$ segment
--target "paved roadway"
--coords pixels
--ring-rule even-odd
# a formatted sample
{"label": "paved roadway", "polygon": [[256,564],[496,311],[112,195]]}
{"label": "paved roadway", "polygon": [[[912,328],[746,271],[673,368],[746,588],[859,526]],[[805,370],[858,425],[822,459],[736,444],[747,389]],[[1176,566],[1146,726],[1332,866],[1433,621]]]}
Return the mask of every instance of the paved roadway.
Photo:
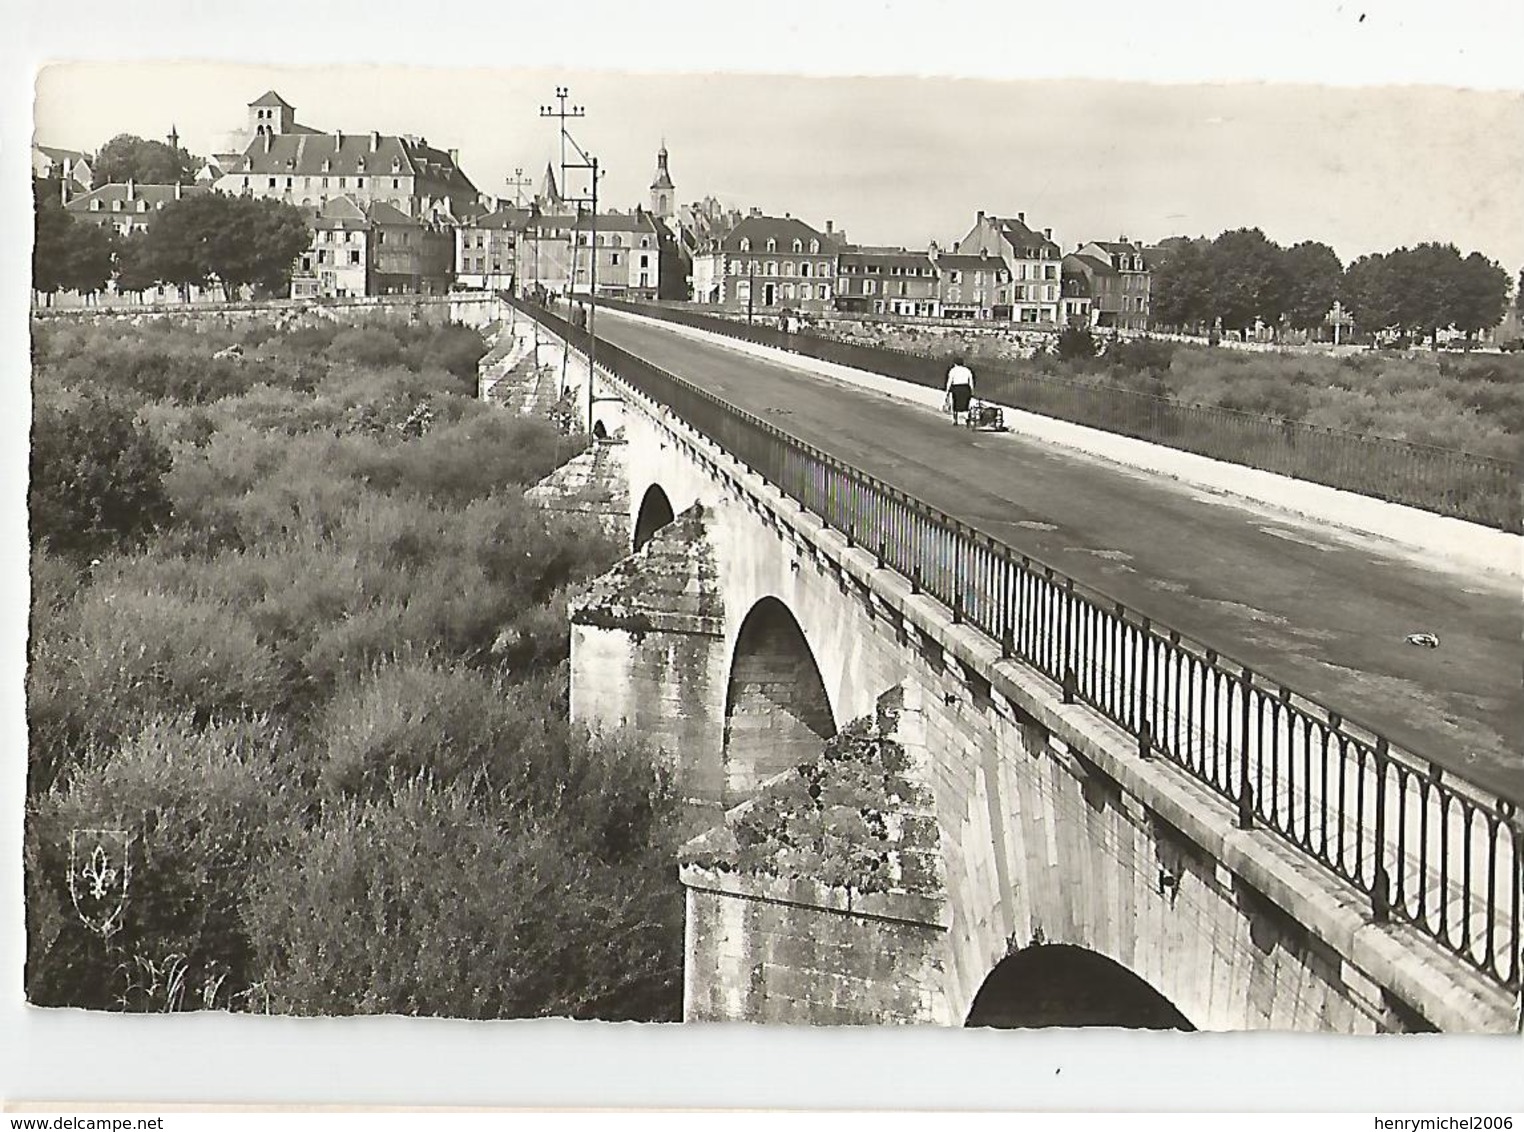
{"label": "paved roadway", "polygon": [[[1391,742],[1516,800],[1524,800],[1524,689],[1524,602],[1515,585],[1459,576],[1359,540],[1209,496],[1160,477],[1129,471],[1007,434],[975,433],[955,428],[942,415],[903,402],[603,311],[598,322],[599,336],[671,371],[1120,601],[1385,734]],[[1442,647],[1433,650],[1404,643],[1414,631],[1437,633]]]}

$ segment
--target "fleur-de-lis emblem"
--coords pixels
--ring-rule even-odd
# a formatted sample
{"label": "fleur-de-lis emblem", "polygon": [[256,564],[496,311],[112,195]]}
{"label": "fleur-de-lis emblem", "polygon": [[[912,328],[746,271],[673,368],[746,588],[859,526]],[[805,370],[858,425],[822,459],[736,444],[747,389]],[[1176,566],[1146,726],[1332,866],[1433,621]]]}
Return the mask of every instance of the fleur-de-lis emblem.
{"label": "fleur-de-lis emblem", "polygon": [[130,836],[126,831],[81,829],[71,832],[68,879],[70,895],[81,921],[96,934],[107,937],[120,928],[125,910],[131,869],[129,855]]}
{"label": "fleur-de-lis emblem", "polygon": [[102,900],[118,875],[118,869],[112,866],[104,848],[97,844],[85,866],[80,869],[82,878],[90,882],[90,896],[97,901]]}

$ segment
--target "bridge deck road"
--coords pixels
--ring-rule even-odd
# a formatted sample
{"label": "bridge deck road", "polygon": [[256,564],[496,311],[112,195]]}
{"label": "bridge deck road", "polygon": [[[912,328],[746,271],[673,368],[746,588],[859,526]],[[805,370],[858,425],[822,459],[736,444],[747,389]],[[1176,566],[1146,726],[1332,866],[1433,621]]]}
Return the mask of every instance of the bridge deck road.
{"label": "bridge deck road", "polygon": [[[1515,585],[1447,572],[1381,545],[1200,493],[1162,477],[1131,471],[1008,434],[969,432],[928,409],[679,334],[658,324],[599,311],[598,336],[658,365],[1155,619],[1386,735],[1391,742],[1512,799],[1524,800],[1523,600]],[[1403,639],[1416,630],[1438,635],[1439,649],[1414,647]]]}

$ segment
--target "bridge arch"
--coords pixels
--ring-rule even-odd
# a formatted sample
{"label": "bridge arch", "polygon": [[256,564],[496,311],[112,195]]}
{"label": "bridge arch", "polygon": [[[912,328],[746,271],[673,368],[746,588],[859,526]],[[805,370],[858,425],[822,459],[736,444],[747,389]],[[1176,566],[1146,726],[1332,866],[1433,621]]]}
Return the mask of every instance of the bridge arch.
{"label": "bridge arch", "polygon": [[632,541],[632,552],[639,552],[660,529],[671,523],[676,516],[670,500],[664,489],[658,484],[653,484],[646,491],[637,514]]}
{"label": "bridge arch", "polygon": [[1004,958],[988,975],[972,1003],[965,1025],[971,1027],[1014,1028],[1069,1027],[1112,1027],[1189,1030],[1196,1029],[1174,1005],[1146,981],[1113,960],[1085,948],[1062,944],[1037,944]]}
{"label": "bridge arch", "polygon": [[823,742],[836,734],[837,726],[818,662],[794,613],[778,598],[767,595],[753,605],[742,622],[732,656],[726,690],[723,751],[725,805],[734,805],[752,796],[761,781],[787,768],[818,758]]}

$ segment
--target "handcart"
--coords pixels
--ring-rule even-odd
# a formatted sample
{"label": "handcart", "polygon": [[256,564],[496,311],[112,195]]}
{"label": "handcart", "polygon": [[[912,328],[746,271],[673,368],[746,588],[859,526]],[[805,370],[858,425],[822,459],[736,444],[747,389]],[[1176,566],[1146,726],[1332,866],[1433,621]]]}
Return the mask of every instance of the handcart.
{"label": "handcart", "polygon": [[971,429],[983,431],[1005,431],[1003,410],[1000,406],[976,399],[971,401],[969,409],[965,417],[966,426]]}

